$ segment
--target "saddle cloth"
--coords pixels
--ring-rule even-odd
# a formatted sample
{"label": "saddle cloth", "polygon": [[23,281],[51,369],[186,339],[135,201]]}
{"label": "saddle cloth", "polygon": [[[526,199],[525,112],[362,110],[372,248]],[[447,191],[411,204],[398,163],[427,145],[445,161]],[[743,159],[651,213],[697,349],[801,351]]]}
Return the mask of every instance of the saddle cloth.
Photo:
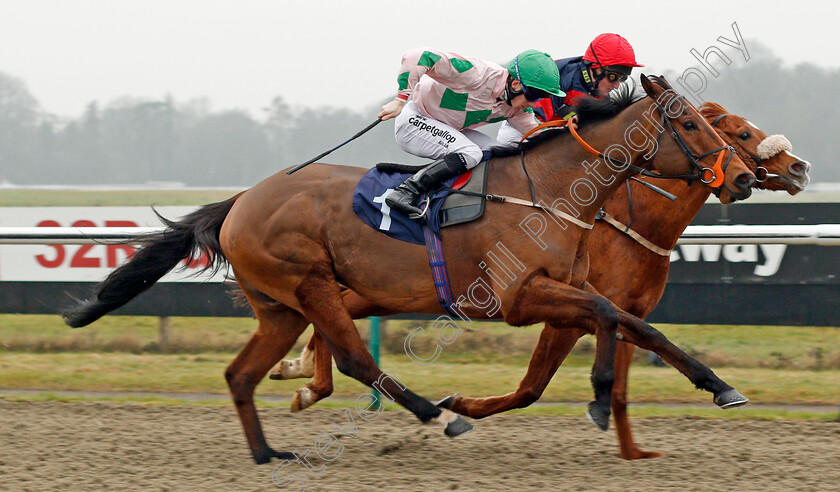
{"label": "saddle cloth", "polygon": [[[400,211],[392,210],[385,202],[385,198],[400,184],[420,169],[419,167],[385,163],[377,165],[365,174],[358,183],[353,196],[353,210],[367,225],[382,233],[399,240],[422,245],[426,244],[423,229],[423,223],[419,220],[412,220]],[[444,182],[444,187],[432,195],[427,213],[428,217],[427,225],[434,234],[438,235],[441,228],[476,220],[483,214],[485,201],[483,196],[486,189],[487,177],[487,161],[483,161],[473,169],[456,178],[452,178]],[[472,196],[454,193],[453,188],[482,194],[482,196]]]}

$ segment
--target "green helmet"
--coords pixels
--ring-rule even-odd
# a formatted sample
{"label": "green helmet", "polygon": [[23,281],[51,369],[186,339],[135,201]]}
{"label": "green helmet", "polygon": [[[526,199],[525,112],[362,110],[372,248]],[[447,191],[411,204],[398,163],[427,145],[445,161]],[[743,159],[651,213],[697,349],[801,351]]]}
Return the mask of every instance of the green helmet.
{"label": "green helmet", "polygon": [[509,72],[524,88],[526,93],[530,90],[560,97],[566,96],[559,86],[560,79],[558,67],[549,54],[535,50],[528,50],[521,53],[508,63],[507,68]]}

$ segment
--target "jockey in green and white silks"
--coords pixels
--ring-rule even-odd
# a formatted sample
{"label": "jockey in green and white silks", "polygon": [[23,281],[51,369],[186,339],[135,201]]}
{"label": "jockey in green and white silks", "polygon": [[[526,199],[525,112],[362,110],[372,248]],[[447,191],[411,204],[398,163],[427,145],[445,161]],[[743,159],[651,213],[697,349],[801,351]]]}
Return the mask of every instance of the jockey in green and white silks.
{"label": "jockey in green and white silks", "polygon": [[520,53],[504,67],[494,63],[450,53],[421,48],[406,53],[403,57],[399,78],[399,92],[396,99],[383,106],[379,117],[383,120],[395,118],[395,134],[398,144],[410,154],[439,160],[421,170],[386,197],[386,204],[409,214],[421,215],[422,211],[414,203],[419,194],[433,190],[447,179],[456,176],[477,165],[482,159],[484,150],[501,145],[495,139],[473,129],[486,124],[505,120],[524,134],[539,125],[532,108],[541,98],[564,95],[559,86],[559,72],[552,58],[547,53],[531,50]]}

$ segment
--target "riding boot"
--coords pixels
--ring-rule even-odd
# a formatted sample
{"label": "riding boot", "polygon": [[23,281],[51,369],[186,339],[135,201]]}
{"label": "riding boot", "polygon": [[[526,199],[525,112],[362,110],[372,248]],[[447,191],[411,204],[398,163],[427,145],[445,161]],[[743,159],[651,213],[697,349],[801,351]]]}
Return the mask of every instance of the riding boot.
{"label": "riding boot", "polygon": [[417,219],[423,215],[423,210],[413,204],[420,194],[436,190],[446,180],[464,173],[467,169],[464,159],[461,154],[454,153],[445,156],[443,160],[437,161],[425,167],[401,184],[384,199],[390,207],[404,212],[412,219]]}

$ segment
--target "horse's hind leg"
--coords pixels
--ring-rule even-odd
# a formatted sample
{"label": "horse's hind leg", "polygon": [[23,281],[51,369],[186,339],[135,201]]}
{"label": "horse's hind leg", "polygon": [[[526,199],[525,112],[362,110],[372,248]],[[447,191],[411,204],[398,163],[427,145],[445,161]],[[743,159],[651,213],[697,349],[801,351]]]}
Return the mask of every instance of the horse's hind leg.
{"label": "horse's hind leg", "polygon": [[290,408],[291,412],[296,412],[308,408],[318,401],[327,397],[332,394],[333,390],[332,365],[332,357],[325,342],[316,329],[309,341],[306,347],[311,355],[314,380],[302,388],[296,391]]}
{"label": "horse's hind leg", "polygon": [[449,397],[440,402],[439,406],[450,409],[454,412],[474,418],[482,418],[512,409],[526,407],[538,400],[554,375],[579,338],[585,332],[579,331],[558,329],[546,323],[530,360],[527,372],[516,391],[502,396],[483,398],[472,398],[460,396]]}
{"label": "horse's hind leg", "polygon": [[228,367],[225,374],[231,393],[253,456],[257,464],[267,463],[274,457],[282,459],[296,459],[292,453],[275,451],[267,445],[253,400],[254,389],[269,370],[282,356],[286,354],[309,323],[306,318],[299,313],[279,304],[255,301],[250,295],[249,299],[259,322],[259,327],[245,347]]}
{"label": "horse's hind leg", "polygon": [[[304,409],[329,396],[333,390],[332,365],[332,357],[325,342],[316,330],[302,351],[300,358],[288,361],[282,359],[272,371],[270,377],[274,379],[289,379],[297,377],[313,377],[313,381],[295,392],[290,410],[294,412]],[[353,291],[346,288],[342,293],[342,299],[353,319],[366,318],[372,316],[381,316],[393,313],[370,302]]]}
{"label": "horse's hind leg", "polygon": [[314,333],[310,338],[306,346],[302,349],[300,357],[295,359],[279,361],[270,372],[269,378],[273,380],[284,380],[300,378],[312,378],[315,373],[315,363],[316,353],[315,349],[317,333]]}
{"label": "horse's hind leg", "polygon": [[340,290],[329,263],[320,263],[313,266],[296,289],[295,294],[305,316],[313,322],[335,358],[337,366],[341,372],[359,381],[380,391],[386,396],[409,410],[423,422],[434,420],[445,425],[447,435],[454,436],[470,431],[473,427],[460,417],[448,410],[442,410],[409,390],[397,380],[385,374],[377,367],[360,336],[350,314],[341,299]]}
{"label": "horse's hind leg", "polygon": [[[324,376],[323,372],[316,370],[316,355],[318,351],[317,347],[321,346],[326,347],[316,332],[310,339],[298,358],[289,360],[282,360],[274,367],[269,375],[270,379],[281,380],[300,378],[315,378],[316,385],[320,376]],[[353,319],[359,319],[374,316],[381,316],[393,313],[368,301],[350,289],[346,289],[341,292],[343,302],[350,312]],[[326,382],[318,384],[331,387],[331,382]]]}

